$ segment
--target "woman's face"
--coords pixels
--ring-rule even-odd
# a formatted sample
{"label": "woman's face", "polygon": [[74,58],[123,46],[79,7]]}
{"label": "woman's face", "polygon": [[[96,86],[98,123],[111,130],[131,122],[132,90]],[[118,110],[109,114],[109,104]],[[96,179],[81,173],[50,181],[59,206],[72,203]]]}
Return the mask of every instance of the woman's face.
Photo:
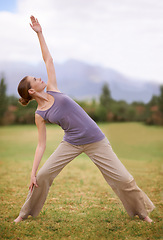
{"label": "woman's face", "polygon": [[41,80],[41,78],[37,78],[30,76],[28,76],[27,81],[29,81],[32,89],[33,89],[37,92],[40,92],[44,90],[46,86],[46,83]]}

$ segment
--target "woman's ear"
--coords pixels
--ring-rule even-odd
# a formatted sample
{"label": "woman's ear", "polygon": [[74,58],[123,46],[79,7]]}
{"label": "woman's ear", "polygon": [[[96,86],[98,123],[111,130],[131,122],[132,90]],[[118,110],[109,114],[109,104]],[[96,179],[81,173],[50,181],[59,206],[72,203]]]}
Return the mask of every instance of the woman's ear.
{"label": "woman's ear", "polygon": [[35,94],[35,90],[31,88],[31,89],[28,90],[28,92],[31,96]]}

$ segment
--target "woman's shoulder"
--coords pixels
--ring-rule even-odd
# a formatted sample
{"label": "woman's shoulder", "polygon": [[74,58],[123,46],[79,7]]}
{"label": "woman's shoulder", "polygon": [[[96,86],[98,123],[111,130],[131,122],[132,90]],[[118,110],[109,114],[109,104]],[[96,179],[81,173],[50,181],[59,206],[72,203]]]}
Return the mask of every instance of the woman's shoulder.
{"label": "woman's shoulder", "polygon": [[39,112],[39,110],[36,110],[35,113],[35,124],[36,122],[40,123],[44,122],[45,124],[45,119],[44,118]]}
{"label": "woman's shoulder", "polygon": [[55,93],[56,92],[61,93],[61,91],[57,88],[51,87],[47,85],[46,92],[54,92]]}
{"label": "woman's shoulder", "polygon": [[62,94],[62,92],[61,91],[51,90],[46,90],[46,94],[47,93],[51,95],[55,98],[56,95],[58,94]]}

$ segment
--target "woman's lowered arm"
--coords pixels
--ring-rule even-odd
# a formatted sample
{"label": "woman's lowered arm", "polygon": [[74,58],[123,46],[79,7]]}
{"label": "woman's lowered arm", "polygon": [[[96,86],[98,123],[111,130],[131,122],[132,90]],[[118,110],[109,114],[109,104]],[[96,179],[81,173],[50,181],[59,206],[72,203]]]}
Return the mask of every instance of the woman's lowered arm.
{"label": "woman's lowered arm", "polygon": [[45,150],[46,146],[46,127],[45,122],[37,113],[35,116],[35,120],[38,130],[38,144],[35,153],[35,155],[32,169],[31,176],[31,180],[29,188],[32,191],[34,184],[37,188],[38,186],[36,180],[36,173],[38,169],[39,165]]}

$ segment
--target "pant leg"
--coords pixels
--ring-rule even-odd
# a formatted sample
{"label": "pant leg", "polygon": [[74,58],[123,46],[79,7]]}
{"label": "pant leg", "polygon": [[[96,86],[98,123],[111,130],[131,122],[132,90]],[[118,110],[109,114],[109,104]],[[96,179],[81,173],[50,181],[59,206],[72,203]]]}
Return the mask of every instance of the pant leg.
{"label": "pant leg", "polygon": [[104,140],[92,144],[88,144],[83,151],[89,156],[99,169],[103,175],[108,184],[109,184],[120,199],[128,214],[132,217],[137,215],[143,220],[148,214],[148,212],[151,212],[155,207],[151,201],[143,191],[137,186],[135,181],[133,177],[127,170],[121,162],[113,151],[109,142],[106,137]]}
{"label": "pant leg", "polygon": [[19,217],[20,215],[23,219],[27,219],[28,215],[33,215],[31,216],[36,217],[38,215],[41,210],[43,206],[49,191],[49,189],[54,179],[65,166],[82,152],[82,148],[79,146],[75,146],[65,141],[62,141],[56,150],[49,158],[38,172],[36,179],[37,179],[37,183],[39,187],[37,189],[34,185],[32,192],[29,191],[27,198],[20,212]]}

